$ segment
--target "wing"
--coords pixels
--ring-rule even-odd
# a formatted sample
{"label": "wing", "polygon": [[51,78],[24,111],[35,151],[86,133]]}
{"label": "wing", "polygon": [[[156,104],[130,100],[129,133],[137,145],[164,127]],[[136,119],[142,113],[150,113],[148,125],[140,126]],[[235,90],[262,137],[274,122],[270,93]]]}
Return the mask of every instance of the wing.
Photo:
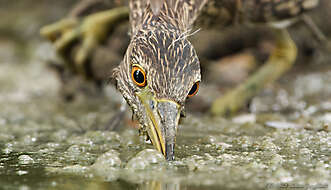
{"label": "wing", "polygon": [[311,10],[315,8],[319,5],[322,0],[210,0],[201,12],[201,17],[197,19],[199,25],[205,27],[210,27],[215,28],[231,25],[234,23],[240,23],[244,22],[255,23],[264,23],[271,22],[280,21],[297,17],[301,14]]}
{"label": "wing", "polygon": [[273,0],[265,1],[261,0],[255,1],[251,0],[247,1],[243,2],[243,8],[245,9],[246,15],[250,21],[257,22],[264,22],[277,21],[292,18],[317,7],[319,3],[319,0]]}

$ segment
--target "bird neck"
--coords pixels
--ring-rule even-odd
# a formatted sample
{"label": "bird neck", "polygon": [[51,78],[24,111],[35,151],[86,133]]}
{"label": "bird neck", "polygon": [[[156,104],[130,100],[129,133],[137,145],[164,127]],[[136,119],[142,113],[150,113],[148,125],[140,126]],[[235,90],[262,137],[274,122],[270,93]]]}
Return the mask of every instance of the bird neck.
{"label": "bird neck", "polygon": [[157,15],[149,14],[147,15],[144,20],[141,27],[144,29],[151,30],[160,30],[167,31],[173,33],[182,33],[186,31],[189,27],[186,26],[177,19],[172,17],[170,17],[162,12],[160,12],[160,14],[156,16]]}
{"label": "bird neck", "polygon": [[171,7],[167,1],[165,1],[163,5],[157,13],[157,14],[152,10],[151,6],[148,6],[143,16],[142,22],[141,23],[141,27],[144,28],[148,28],[152,29],[154,28],[159,29],[163,29],[172,31],[182,33],[186,31],[191,28],[191,26],[190,22],[188,22],[187,16],[185,13],[184,9],[176,9]]}

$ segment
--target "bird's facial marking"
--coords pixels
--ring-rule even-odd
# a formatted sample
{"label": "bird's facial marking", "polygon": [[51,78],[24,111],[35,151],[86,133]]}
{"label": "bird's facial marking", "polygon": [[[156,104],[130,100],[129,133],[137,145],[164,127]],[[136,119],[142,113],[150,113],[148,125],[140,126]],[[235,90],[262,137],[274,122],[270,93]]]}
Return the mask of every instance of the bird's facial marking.
{"label": "bird's facial marking", "polygon": [[137,86],[141,87],[145,87],[146,85],[146,74],[143,68],[140,66],[136,64],[134,64],[132,68],[131,75],[132,79]]}
{"label": "bird's facial marking", "polygon": [[198,82],[194,83],[194,84],[189,92],[188,97],[188,98],[192,97],[197,94],[197,93],[199,90],[199,82]]}

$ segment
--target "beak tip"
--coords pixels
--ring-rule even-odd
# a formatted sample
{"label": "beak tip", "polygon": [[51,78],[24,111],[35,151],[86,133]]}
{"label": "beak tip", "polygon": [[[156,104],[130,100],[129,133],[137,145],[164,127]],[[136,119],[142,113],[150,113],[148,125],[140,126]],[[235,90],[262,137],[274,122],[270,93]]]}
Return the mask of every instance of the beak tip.
{"label": "beak tip", "polygon": [[174,159],[174,155],[169,156],[171,155],[166,155],[166,160],[169,161],[173,161]]}
{"label": "beak tip", "polygon": [[167,161],[173,161],[174,159],[174,144],[170,143],[172,144],[166,144],[166,154],[165,156]]}

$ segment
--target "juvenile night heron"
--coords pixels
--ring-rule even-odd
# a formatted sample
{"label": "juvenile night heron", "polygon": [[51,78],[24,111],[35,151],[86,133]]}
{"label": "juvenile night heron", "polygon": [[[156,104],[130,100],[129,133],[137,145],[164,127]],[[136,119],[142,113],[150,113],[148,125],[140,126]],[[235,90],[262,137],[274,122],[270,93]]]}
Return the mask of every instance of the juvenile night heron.
{"label": "juvenile night heron", "polygon": [[173,160],[174,154],[175,139],[179,120],[187,98],[196,94],[198,90],[201,78],[200,73],[200,62],[192,45],[187,39],[191,26],[202,3],[192,5],[189,1],[154,0],[154,1],[130,1],[131,15],[130,14],[131,31],[131,41],[122,62],[114,71],[114,77],[117,82],[117,87],[133,111],[140,124],[142,131],[146,131],[153,144],[158,150],[164,154],[167,160]]}
{"label": "juvenile night heron", "polygon": [[[157,150],[164,154],[167,160],[173,160],[176,136],[179,120],[184,109],[186,99],[196,94],[199,88],[199,83],[201,79],[199,59],[192,45],[187,38],[190,34],[192,26],[199,13],[211,18],[218,17],[226,10],[227,15],[232,15],[233,20],[244,22],[249,21],[267,23],[272,23],[279,20],[296,17],[305,11],[316,7],[319,1],[315,0],[196,0],[129,0],[130,9],[122,8],[101,12],[88,17],[79,30],[72,30],[54,43],[59,51],[77,36],[77,31],[84,37],[83,46],[77,53],[76,60],[78,67],[82,69],[82,64],[91,49],[105,36],[110,25],[116,20],[125,18],[130,12],[131,39],[123,60],[118,67],[114,69],[113,76],[116,80],[116,86],[132,109],[134,116],[138,119],[141,131],[149,137]],[[295,46],[285,29],[277,29],[275,48],[267,62],[251,77],[241,85],[215,101],[211,109],[212,114],[218,115],[236,111],[267,84],[277,79],[292,66],[296,57],[296,50]],[[54,40],[54,35],[59,29],[64,30],[73,25],[78,24],[76,20],[69,19],[42,29],[42,33],[49,38]],[[218,10],[209,12],[208,7]],[[201,11],[205,5],[208,9]],[[214,18],[211,23],[215,22]]]}

